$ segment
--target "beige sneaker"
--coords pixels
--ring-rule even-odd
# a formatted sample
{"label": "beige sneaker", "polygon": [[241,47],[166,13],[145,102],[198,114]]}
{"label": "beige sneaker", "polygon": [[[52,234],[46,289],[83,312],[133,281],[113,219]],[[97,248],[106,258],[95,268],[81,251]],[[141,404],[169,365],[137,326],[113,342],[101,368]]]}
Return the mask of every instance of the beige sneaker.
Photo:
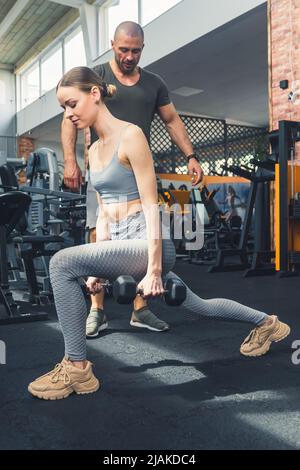
{"label": "beige sneaker", "polygon": [[290,327],[286,324],[278,320],[278,316],[272,315],[272,323],[268,325],[264,324],[253,329],[243,342],[240,348],[241,355],[250,356],[260,356],[268,352],[272,342],[276,342],[280,341],[289,335],[290,331]]}
{"label": "beige sneaker", "polygon": [[72,363],[65,358],[64,358],[61,363],[57,364],[53,370],[30,383],[27,390],[33,395],[41,399],[52,400],[65,398],[75,391],[78,394],[86,394],[95,392],[100,388],[99,380],[94,375],[92,371],[92,363],[88,361],[85,369],[80,369],[72,365]]}

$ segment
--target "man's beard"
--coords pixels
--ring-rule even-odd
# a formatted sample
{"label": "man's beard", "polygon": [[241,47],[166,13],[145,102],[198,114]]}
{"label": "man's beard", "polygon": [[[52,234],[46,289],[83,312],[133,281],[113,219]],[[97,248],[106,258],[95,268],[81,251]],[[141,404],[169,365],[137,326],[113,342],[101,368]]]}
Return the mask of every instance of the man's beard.
{"label": "man's beard", "polygon": [[118,66],[123,73],[127,75],[131,75],[135,70],[136,64],[132,64],[132,67],[128,69],[124,67],[122,63],[117,58],[115,59]]}

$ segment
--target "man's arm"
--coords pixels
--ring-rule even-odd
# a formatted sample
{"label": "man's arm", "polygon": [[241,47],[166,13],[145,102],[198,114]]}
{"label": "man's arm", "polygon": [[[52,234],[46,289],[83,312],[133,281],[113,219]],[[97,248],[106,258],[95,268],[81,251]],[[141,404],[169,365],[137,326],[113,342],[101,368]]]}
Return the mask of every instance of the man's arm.
{"label": "man's arm", "polygon": [[78,164],[76,160],[76,152],[77,130],[70,120],[65,118],[65,113],[64,115],[61,127],[61,139],[64,157],[64,182],[66,186],[73,190],[78,190],[82,182],[82,176],[81,171]]}
{"label": "man's arm", "polygon": [[[158,110],[160,116],[163,121],[170,136],[172,140],[176,145],[184,154],[186,156],[193,154],[193,147],[190,139],[184,125],[177,112],[173,104],[171,103],[164,106],[159,107]],[[193,176],[192,183],[193,186],[197,184],[202,180],[203,176],[203,172],[200,165],[195,158],[190,158],[188,164],[188,170],[190,175]]]}

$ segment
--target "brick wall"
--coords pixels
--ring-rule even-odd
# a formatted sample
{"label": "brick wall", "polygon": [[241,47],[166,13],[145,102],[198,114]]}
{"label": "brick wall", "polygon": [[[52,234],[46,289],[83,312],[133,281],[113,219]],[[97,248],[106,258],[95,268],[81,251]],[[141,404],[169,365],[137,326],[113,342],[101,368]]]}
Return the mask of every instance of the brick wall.
{"label": "brick wall", "polygon": [[[300,121],[300,0],[268,0],[269,43],[269,123],[271,131],[279,129],[279,121],[283,120]],[[280,89],[279,82],[283,80],[288,80],[288,88],[284,90]],[[288,98],[291,92],[294,92],[299,96],[293,104]],[[296,146],[295,159],[300,161],[300,148],[299,143]],[[274,222],[277,216],[274,212]],[[271,201],[273,201],[273,194],[271,194]],[[274,231],[272,236],[275,238]]]}
{"label": "brick wall", "polygon": [[[269,0],[268,6],[269,22],[269,67],[270,73],[269,94],[270,130],[277,130],[279,120],[291,120],[300,121],[300,0]],[[293,103],[288,100],[288,96],[291,91],[298,93],[298,99]],[[288,89],[282,90],[279,86],[279,82],[286,79],[289,82]]]}
{"label": "brick wall", "polygon": [[[17,143],[17,156],[20,157],[24,157],[28,159],[30,153],[34,151],[35,147],[34,139],[32,139],[25,137],[19,137]],[[21,170],[18,175],[18,180],[19,184],[26,184],[26,174],[25,170]]]}
{"label": "brick wall", "polygon": [[34,139],[29,138],[25,137],[19,137],[18,140],[18,157],[25,157],[26,159],[28,158],[30,153],[34,151],[35,146],[34,143]]}

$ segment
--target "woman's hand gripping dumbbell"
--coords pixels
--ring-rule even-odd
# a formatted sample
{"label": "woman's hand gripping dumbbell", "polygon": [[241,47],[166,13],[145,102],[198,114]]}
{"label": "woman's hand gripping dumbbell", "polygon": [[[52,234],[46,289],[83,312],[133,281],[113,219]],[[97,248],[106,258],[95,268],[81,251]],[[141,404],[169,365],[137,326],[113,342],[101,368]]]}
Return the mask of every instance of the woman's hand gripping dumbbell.
{"label": "woman's hand gripping dumbbell", "polygon": [[110,286],[110,284],[109,282],[104,280],[104,279],[99,278],[90,276],[85,282],[87,291],[91,294],[94,295],[102,291],[106,286]]}
{"label": "woman's hand gripping dumbbell", "polygon": [[[143,290],[137,287],[137,284],[132,276],[124,275],[118,277],[112,284],[99,278],[93,277],[89,277],[86,283],[88,291],[93,294],[100,292],[105,287],[112,286],[114,299],[121,304],[128,304],[132,303],[137,294],[144,295]],[[180,280],[174,279],[169,279],[165,284],[164,289],[162,293],[167,304],[172,306],[181,305],[186,298],[186,287]]]}
{"label": "woman's hand gripping dumbbell", "polygon": [[[163,295],[165,292],[165,290],[162,283],[161,276],[145,276],[137,288],[135,283],[135,288],[136,293],[134,297],[138,294],[143,295],[146,299],[146,297]],[[89,293],[94,294],[101,292],[103,288],[110,287],[114,285],[106,280],[95,277],[89,277],[86,282],[86,286]],[[117,284],[121,286],[123,290],[125,279],[127,279],[128,285],[127,283],[125,289],[127,293],[130,285],[135,280],[130,276],[120,276],[117,281]]]}

